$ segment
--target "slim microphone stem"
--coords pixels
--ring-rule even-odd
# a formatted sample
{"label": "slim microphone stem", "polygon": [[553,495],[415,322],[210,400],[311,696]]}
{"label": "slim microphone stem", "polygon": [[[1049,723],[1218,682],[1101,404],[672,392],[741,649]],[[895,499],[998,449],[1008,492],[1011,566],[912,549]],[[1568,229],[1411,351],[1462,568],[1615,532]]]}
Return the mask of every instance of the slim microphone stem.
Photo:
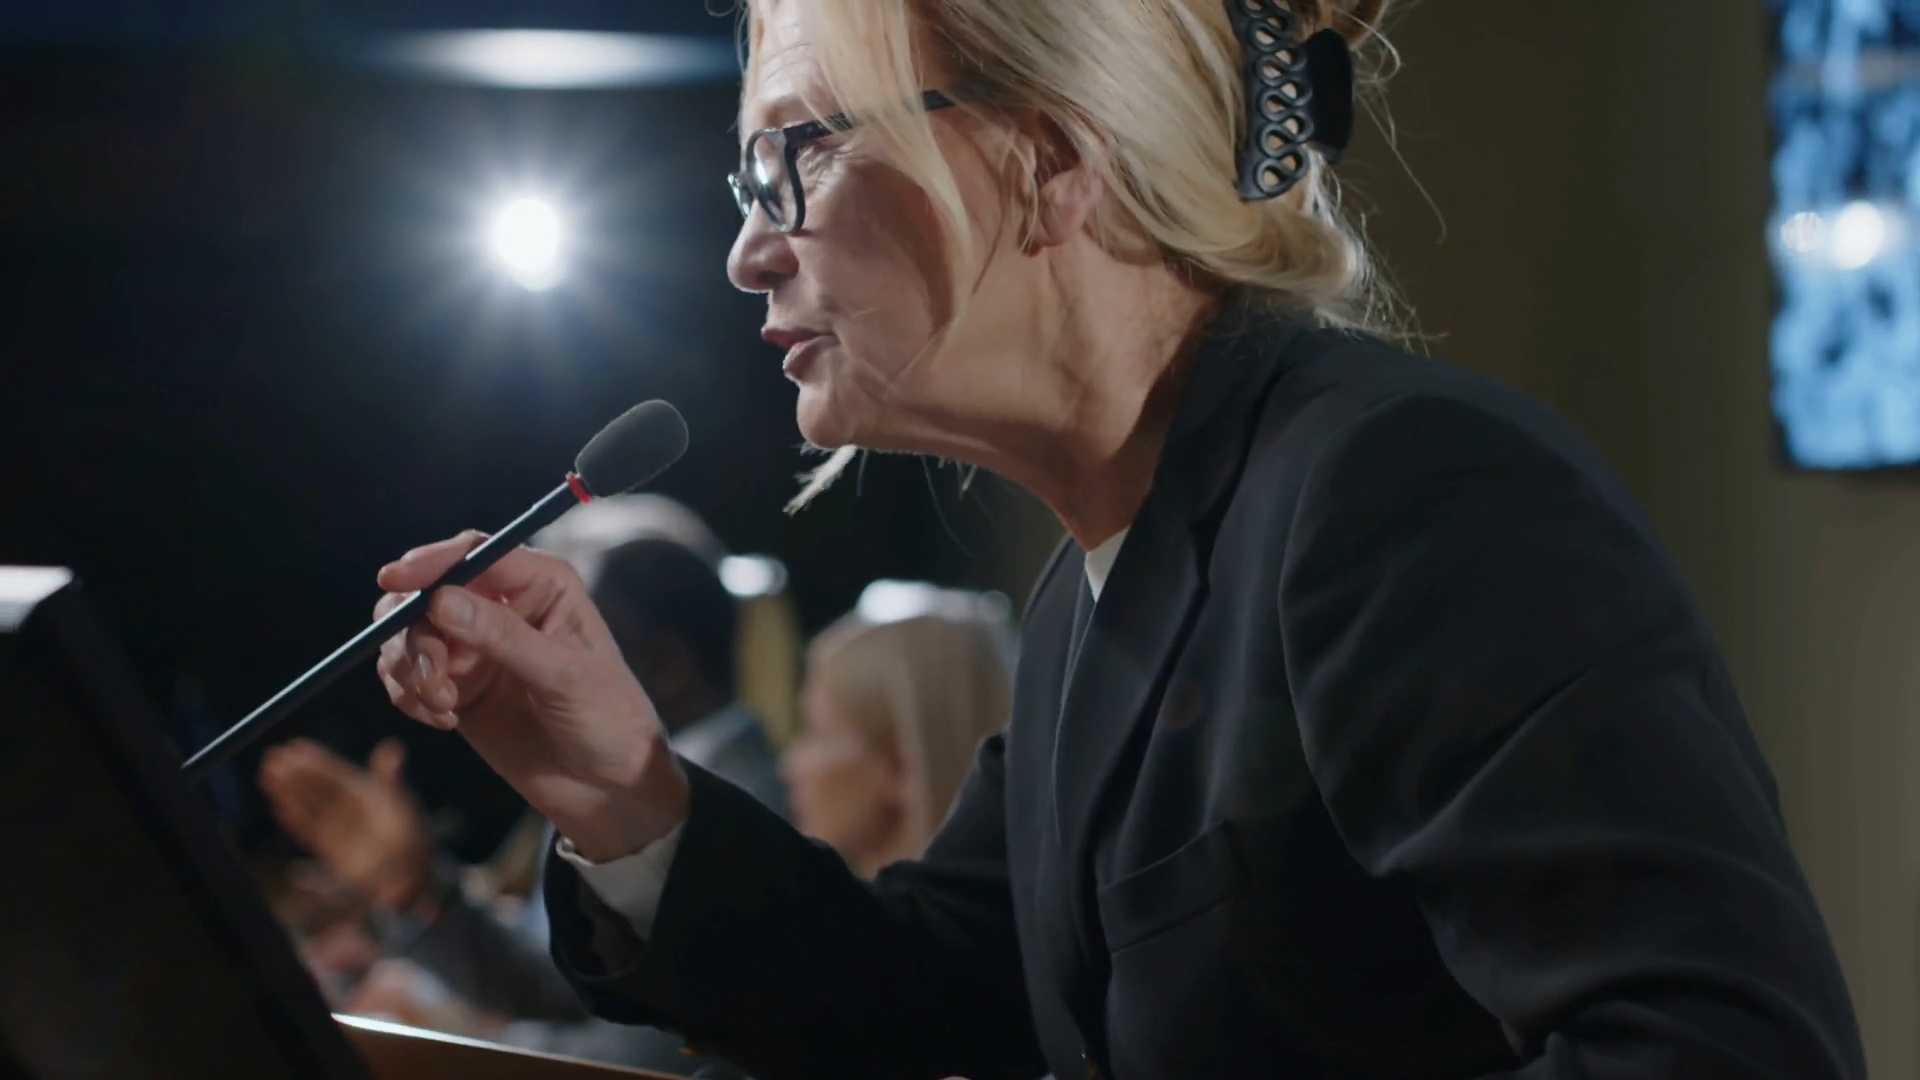
{"label": "slim microphone stem", "polygon": [[498,533],[492,535],[436,580],[371,624],[186,761],[182,768],[189,780],[198,782],[331,684],[348,669],[376,655],[384,642],[425,615],[432,593],[443,586],[466,584],[588,495],[572,476]]}

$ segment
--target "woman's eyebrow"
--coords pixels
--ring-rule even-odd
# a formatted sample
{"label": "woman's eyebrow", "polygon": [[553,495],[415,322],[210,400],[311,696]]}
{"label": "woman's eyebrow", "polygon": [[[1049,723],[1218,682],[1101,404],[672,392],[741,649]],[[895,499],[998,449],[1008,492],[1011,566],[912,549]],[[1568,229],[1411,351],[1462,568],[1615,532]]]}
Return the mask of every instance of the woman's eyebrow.
{"label": "woman's eyebrow", "polygon": [[741,124],[743,137],[753,131],[769,127],[779,127],[812,119],[811,113],[804,101],[794,94],[783,94],[757,103],[758,121],[750,125],[746,122],[744,110]]}

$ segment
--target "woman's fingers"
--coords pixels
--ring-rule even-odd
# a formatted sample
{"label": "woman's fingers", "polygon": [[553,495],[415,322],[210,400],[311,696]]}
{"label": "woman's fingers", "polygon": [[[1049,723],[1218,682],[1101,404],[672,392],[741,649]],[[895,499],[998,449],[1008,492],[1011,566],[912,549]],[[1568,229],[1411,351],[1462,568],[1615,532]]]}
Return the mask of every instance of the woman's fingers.
{"label": "woman's fingers", "polygon": [[447,656],[446,665],[450,676],[457,681],[462,681],[467,679],[488,662],[485,657],[472,648],[455,641],[446,642]]}
{"label": "woman's fingers", "polygon": [[[569,563],[549,554],[522,548],[507,553],[465,588],[445,587],[436,590],[427,620],[399,634],[400,652],[382,651],[382,670],[427,707],[440,712],[458,707],[463,683],[491,662],[519,659],[537,666],[557,656],[520,657],[519,652],[527,647],[550,653],[536,628],[569,599],[588,605],[584,585]],[[379,583],[387,591],[375,605],[374,619],[382,618],[421,589],[426,588],[483,539],[485,535],[473,531],[413,550],[379,571]],[[475,600],[486,607],[469,626],[461,616]],[[496,618],[504,613],[518,618]],[[452,593],[443,600],[437,593]]]}
{"label": "woman's fingers", "polygon": [[428,624],[414,627],[384,642],[375,667],[394,705],[411,718],[441,730],[451,731],[458,725],[457,710],[461,700],[460,681],[472,679],[480,667],[470,650],[451,644]]}
{"label": "woman's fingers", "polygon": [[[523,547],[507,552],[466,585],[474,592],[498,599],[525,618],[536,621],[570,591],[584,596],[584,587],[574,569],[565,560],[551,554]],[[430,587],[441,575],[485,539],[485,535],[472,530],[447,540],[412,550],[378,572],[379,587],[404,599],[405,595]],[[376,608],[376,617],[384,614],[386,608]],[[386,602],[389,608],[398,601]]]}
{"label": "woman's fingers", "polygon": [[509,552],[492,565],[478,574],[467,586],[471,591],[497,599],[527,620],[538,622],[571,592],[584,599],[585,587],[578,574],[566,560],[547,552],[522,547]]}
{"label": "woman's fingers", "polygon": [[405,658],[402,679],[422,701],[439,710],[453,709],[459,702],[459,694],[448,659],[449,645],[431,626],[410,628],[403,636]]}
{"label": "woman's fingers", "polygon": [[[446,731],[458,726],[458,712],[483,694],[488,681],[505,673],[530,686],[563,692],[578,682],[569,674],[580,668],[580,652],[610,651],[610,640],[595,614],[579,576],[564,559],[524,548],[508,552],[465,587],[434,588],[426,618],[383,643],[376,668],[393,703],[412,719]],[[385,593],[374,607],[376,620],[430,586],[486,537],[472,530],[453,538],[413,550],[380,570],[378,581]],[[556,626],[565,628],[558,638],[546,632]]]}
{"label": "woman's fingers", "polygon": [[[483,658],[519,677],[525,684],[547,690],[564,690],[572,662],[567,647],[542,633],[513,608],[461,587],[446,587],[436,591],[429,607],[429,617],[438,629]],[[432,706],[445,707],[429,690],[421,695]],[[433,662],[445,665],[444,650]]]}
{"label": "woman's fingers", "polygon": [[387,615],[394,608],[398,606],[408,598],[409,594],[387,592],[383,594],[375,604],[372,615],[372,621],[376,622]]}
{"label": "woman's fingers", "polygon": [[[449,643],[429,624],[420,624],[402,631],[383,643],[377,661],[377,668],[383,677],[391,679],[415,697],[439,710],[451,709],[457,704],[458,692],[453,680],[458,676],[470,674],[475,666],[464,660],[458,668],[452,663]],[[376,619],[381,609],[376,605]]]}
{"label": "woman's fingers", "polygon": [[415,592],[430,585],[487,537],[476,530],[468,530],[452,538],[413,549],[380,570],[376,579],[385,592],[401,594]]}
{"label": "woman's fingers", "polygon": [[[561,594],[579,585],[578,576],[566,561],[551,554],[521,547],[506,553],[467,584],[475,591],[499,598],[524,616],[532,617],[548,609]],[[381,569],[376,578],[383,591],[401,596],[427,588],[487,538],[485,534],[470,529],[453,538],[414,549]],[[378,607],[375,616],[385,613]]]}
{"label": "woman's fingers", "polygon": [[403,689],[389,677],[383,674],[381,678],[389,693],[389,698],[400,711],[411,719],[442,731],[453,731],[458,725],[457,715],[451,712],[433,709]]}
{"label": "woman's fingers", "polygon": [[397,672],[410,663],[405,658],[405,650],[398,637],[384,645],[377,667],[378,673],[392,703],[410,718],[441,730],[451,730],[458,724],[451,711],[433,708],[415,694],[410,685],[401,681]]}

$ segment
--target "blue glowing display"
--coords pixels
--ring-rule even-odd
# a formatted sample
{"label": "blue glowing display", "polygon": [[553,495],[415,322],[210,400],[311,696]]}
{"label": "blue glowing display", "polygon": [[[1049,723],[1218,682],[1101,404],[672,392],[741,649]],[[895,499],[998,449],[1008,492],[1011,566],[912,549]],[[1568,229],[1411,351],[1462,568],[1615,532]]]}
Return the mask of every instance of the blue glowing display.
{"label": "blue glowing display", "polygon": [[1772,0],[1777,61],[1769,96],[1775,139],[1771,167],[1774,201],[1767,232],[1778,297],[1771,333],[1772,404],[1789,461],[1815,469],[1862,469],[1920,464],[1920,229],[1920,0]]}

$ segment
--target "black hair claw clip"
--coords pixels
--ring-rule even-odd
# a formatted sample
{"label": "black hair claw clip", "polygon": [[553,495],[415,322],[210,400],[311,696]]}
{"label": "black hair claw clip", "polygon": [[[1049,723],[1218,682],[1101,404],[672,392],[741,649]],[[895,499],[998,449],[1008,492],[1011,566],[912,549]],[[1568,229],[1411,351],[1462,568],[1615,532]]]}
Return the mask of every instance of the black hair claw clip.
{"label": "black hair claw clip", "polygon": [[1337,162],[1352,136],[1355,108],[1355,84],[1352,58],[1343,36],[1329,28],[1300,41],[1295,15],[1277,0],[1227,0],[1230,20],[1242,47],[1247,122],[1244,140],[1238,152],[1238,192],[1245,201],[1267,200],[1286,193],[1309,171],[1309,147],[1330,163]]}

